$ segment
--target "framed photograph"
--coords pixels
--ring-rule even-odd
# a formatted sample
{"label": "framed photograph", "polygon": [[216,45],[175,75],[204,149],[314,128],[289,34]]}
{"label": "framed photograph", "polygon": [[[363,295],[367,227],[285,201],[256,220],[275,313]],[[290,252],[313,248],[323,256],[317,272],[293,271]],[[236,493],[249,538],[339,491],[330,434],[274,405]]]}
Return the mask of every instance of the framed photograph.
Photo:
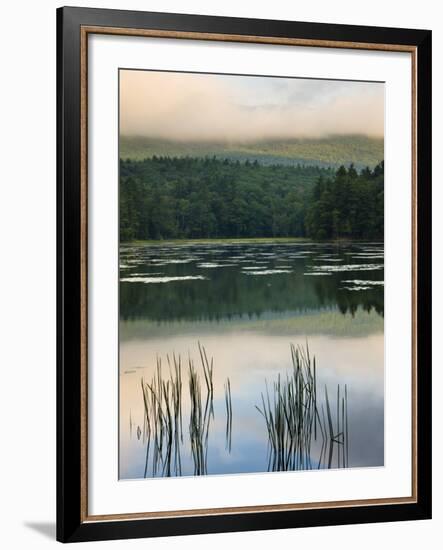
{"label": "framed photograph", "polygon": [[58,453],[57,539],[66,542],[431,518],[431,31],[80,8],[60,8],[57,13],[58,131]]}

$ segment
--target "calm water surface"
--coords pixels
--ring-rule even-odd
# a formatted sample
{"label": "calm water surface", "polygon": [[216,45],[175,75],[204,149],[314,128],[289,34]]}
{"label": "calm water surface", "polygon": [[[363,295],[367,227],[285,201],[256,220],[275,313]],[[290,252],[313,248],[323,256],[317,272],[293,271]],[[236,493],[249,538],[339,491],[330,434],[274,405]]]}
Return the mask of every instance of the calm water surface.
{"label": "calm water surface", "polygon": [[[189,433],[191,403],[188,386],[188,360],[193,360],[204,392],[204,374],[200,364],[199,342],[213,361],[213,407],[204,448],[206,474],[220,474],[267,471],[270,467],[268,433],[264,419],[255,406],[261,407],[263,392],[292,370],[290,345],[309,346],[311,356],[315,356],[319,400],[324,401],[325,385],[328,389],[334,424],[336,420],[336,391],[339,383],[342,400],[345,383],[347,388],[347,467],[382,466],[384,459],[384,430],[383,245],[379,243],[332,244],[288,242],[276,244],[186,244],[122,246],[120,257],[120,479],[168,475],[192,475],[196,473]],[[164,379],[169,377],[168,356],[171,362],[173,354],[182,359],[182,439],[178,442],[179,470],[175,453],[169,471],[157,457],[157,468],[152,442],[148,439],[141,380],[150,383],[160,360]],[[322,457],[321,439],[317,433],[317,441],[313,437],[308,461],[299,466],[303,468],[343,467],[339,444],[333,445],[333,456]],[[228,377],[231,385],[232,425],[229,445],[226,437],[227,415],[224,386]]]}

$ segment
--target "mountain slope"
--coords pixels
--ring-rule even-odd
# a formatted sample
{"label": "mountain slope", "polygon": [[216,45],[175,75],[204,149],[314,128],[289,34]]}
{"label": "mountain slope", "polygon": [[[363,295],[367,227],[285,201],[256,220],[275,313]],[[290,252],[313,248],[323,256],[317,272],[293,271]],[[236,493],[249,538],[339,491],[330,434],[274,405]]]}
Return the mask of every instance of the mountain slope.
{"label": "mountain slope", "polygon": [[125,159],[141,160],[155,156],[180,157],[188,156],[193,157],[214,156],[218,158],[243,161],[250,160],[256,160],[262,164],[279,164],[290,165],[299,164],[336,167],[342,164],[347,165],[353,163],[358,169],[366,166],[373,167],[384,158],[384,142],[382,138],[375,138],[359,135],[352,136],[333,136],[315,139],[307,138],[235,143],[209,142],[187,142],[169,141],[137,136],[120,136],[120,158]]}

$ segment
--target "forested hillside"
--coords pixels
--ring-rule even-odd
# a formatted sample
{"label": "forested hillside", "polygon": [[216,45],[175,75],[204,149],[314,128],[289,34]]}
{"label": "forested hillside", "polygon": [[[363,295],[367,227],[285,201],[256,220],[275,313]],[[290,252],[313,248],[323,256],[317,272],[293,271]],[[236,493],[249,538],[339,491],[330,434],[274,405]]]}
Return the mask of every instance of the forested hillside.
{"label": "forested hillside", "polygon": [[348,166],[353,163],[357,168],[374,167],[384,156],[384,139],[360,135],[342,136],[344,135],[319,138],[301,138],[273,140],[264,140],[252,142],[184,142],[169,140],[162,140],[138,136],[120,136],[120,159],[143,160],[154,156],[183,157],[197,157],[214,156],[222,160],[226,159],[244,161],[248,160],[252,161],[256,160],[261,164],[277,164],[294,165],[301,164],[314,166],[339,168],[340,165]]}
{"label": "forested hillside", "polygon": [[341,166],[333,178],[320,177],[314,186],[307,203],[305,219],[305,231],[307,236],[317,239],[348,237],[361,239],[370,238],[383,238],[384,226],[384,162],[380,162],[372,171],[367,168],[358,173],[352,166],[347,170]]}
{"label": "forested hillside", "polygon": [[307,166],[263,165],[257,162],[243,162],[213,158],[186,158],[155,157],[141,161],[122,160],[120,166],[120,236],[123,241],[138,239],[222,238],[261,237],[311,237],[317,239],[340,238],[383,238],[383,191],[384,187],[383,162],[373,169],[366,169],[359,172],[352,166],[348,169],[341,167],[336,173],[334,169]]}

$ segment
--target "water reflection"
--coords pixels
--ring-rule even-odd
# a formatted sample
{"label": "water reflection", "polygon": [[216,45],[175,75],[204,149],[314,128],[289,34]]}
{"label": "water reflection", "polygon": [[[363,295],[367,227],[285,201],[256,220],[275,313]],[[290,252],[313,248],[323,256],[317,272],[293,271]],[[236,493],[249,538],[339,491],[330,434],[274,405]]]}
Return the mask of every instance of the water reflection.
{"label": "water reflection", "polygon": [[[287,243],[275,245],[178,246],[126,247],[121,253],[120,395],[120,479],[147,477],[258,472],[291,469],[379,466],[384,464],[383,247],[376,243],[341,245]],[[303,417],[294,415],[302,394],[293,378],[293,358],[289,352],[291,342],[305,348],[308,341],[312,356],[316,357],[316,395],[309,393],[310,377],[304,379]],[[280,439],[270,439],[269,423],[271,411],[274,424]]]}
{"label": "water reflection", "polygon": [[[311,358],[308,347],[291,345],[292,370],[284,376],[280,373],[270,387],[265,379],[266,390],[261,393],[261,403],[254,406],[264,421],[264,440],[267,436],[268,452],[267,471],[303,470],[317,468],[347,467],[349,463],[348,408],[348,393],[346,384],[340,397],[340,385],[337,386],[336,407],[325,385],[323,398],[317,386],[317,366],[315,357]],[[144,477],[167,477],[184,475],[181,458],[185,442],[190,447],[193,466],[193,475],[204,475],[208,473],[208,445],[211,422],[214,418],[214,407],[213,358],[209,359],[205,348],[199,342],[200,367],[196,367],[192,358],[188,356],[187,371],[189,429],[184,436],[182,407],[187,397],[183,395],[182,368],[182,356],[167,356],[168,375],[163,374],[161,357],[157,357],[156,371],[149,382],[141,377],[141,392],[143,399],[143,430],[137,425],[136,437],[139,442],[141,437],[146,449]],[[226,422],[226,451],[231,454],[232,442],[233,416],[230,378],[226,379],[224,387]],[[133,420],[130,410],[129,421],[129,438],[133,438]],[[336,464],[332,461],[336,455]]]}
{"label": "water reflection", "polygon": [[[180,247],[155,246],[143,247],[124,247],[121,252],[120,314],[123,320],[139,318],[161,321],[186,320],[222,320],[240,316],[259,317],[265,312],[303,311],[327,307],[338,307],[341,312],[354,314],[360,306],[368,312],[374,309],[379,315],[383,315],[383,247],[378,244],[320,245],[289,244],[242,245],[184,245]],[[354,285],[361,278],[378,284]]]}

